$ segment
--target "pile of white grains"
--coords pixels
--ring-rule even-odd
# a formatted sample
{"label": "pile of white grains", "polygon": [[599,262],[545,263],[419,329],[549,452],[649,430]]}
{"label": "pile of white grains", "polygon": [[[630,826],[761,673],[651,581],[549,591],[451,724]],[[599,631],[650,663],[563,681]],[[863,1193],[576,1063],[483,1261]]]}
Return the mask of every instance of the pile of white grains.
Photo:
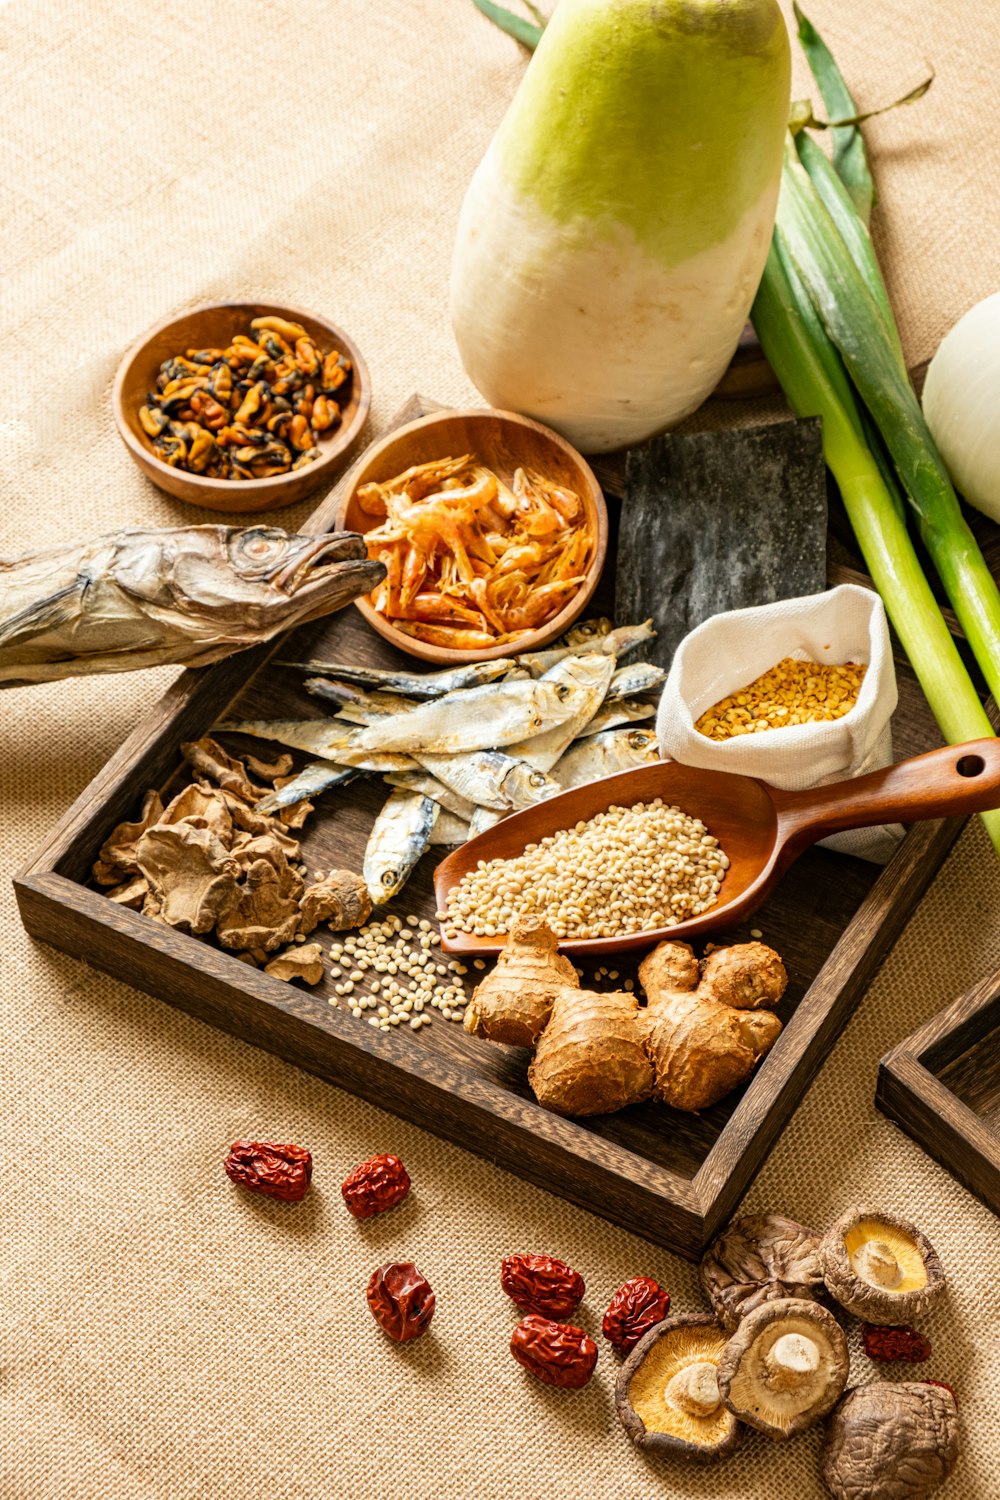
{"label": "pile of white grains", "polygon": [[504,933],[517,916],[536,913],[544,918],[558,938],[598,938],[673,926],[714,906],[729,861],[702,822],[659,800],[627,807],[617,806],[530,845],[517,858],[482,861],[448,893],[447,910],[440,915],[448,939],[460,932],[489,937]]}
{"label": "pile of white grains", "polygon": [[[352,1015],[385,1032],[406,1023],[414,1031],[431,1023],[432,1012],[448,1020],[462,1021],[467,998],[462,981],[468,966],[454,960],[444,961],[439,949],[440,938],[427,919],[387,915],[380,921],[372,922],[332,944],[330,955],[334,992],[331,1003],[351,1011]],[[479,959],[475,967],[486,968]]]}

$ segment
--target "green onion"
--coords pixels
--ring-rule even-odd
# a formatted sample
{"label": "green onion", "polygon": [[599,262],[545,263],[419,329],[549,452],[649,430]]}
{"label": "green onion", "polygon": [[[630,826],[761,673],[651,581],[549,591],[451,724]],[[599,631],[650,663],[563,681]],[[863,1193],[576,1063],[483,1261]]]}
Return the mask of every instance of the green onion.
{"label": "green onion", "polygon": [[[472,0],[476,7],[502,30],[532,50],[537,46],[543,32],[543,24],[535,24],[526,20],[491,0]],[[532,4],[527,6],[531,13],[540,19],[539,13]]]}
{"label": "green onion", "polygon": [[1000,699],[1000,591],[964,518],[949,477],[924,420],[919,404],[885,329],[883,317],[846,245],[801,163],[790,137],[786,150],[777,222],[783,247],[794,264],[860,396],[874,418],[895,465],[924,542],[994,698]]}
{"label": "green onion", "polygon": [[[798,27],[798,37],[829,114],[834,118],[847,118],[856,114],[856,105],[832,56],[816,29],[793,0],[793,8]],[[848,192],[862,222],[867,226],[877,195],[868,164],[865,146],[859,129],[854,124],[832,128],[833,165]]]}

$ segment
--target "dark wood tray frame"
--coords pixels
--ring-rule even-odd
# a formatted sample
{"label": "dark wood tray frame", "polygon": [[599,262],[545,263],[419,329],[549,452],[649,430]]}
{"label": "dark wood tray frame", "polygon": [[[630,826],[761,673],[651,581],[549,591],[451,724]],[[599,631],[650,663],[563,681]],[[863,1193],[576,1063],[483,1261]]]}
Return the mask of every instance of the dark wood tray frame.
{"label": "dark wood tray frame", "polygon": [[[275,642],[238,655],[210,668],[184,673],[62,819],[44,846],[14,880],[26,930],[69,954],[376,1103],[617,1224],[692,1259],[730,1217],[957,836],[963,820],[916,824],[884,871],[821,850],[807,853],[778,908],[766,907],[757,919],[784,951],[814,952],[814,960],[798,962],[804,978],[790,1004],[782,1037],[749,1085],[703,1117],[679,1116],[648,1104],[596,1121],[564,1120],[538,1108],[524,1081],[524,1054],[476,1041],[446,1023],[429,1030],[380,1033],[330,1005],[326,997],[274,979],[200,940],[160,926],[112,903],[86,883],[96,851],[114,824],[134,813],[147,786],[163,786],[177,770],[179,743],[207,732],[242,690],[251,695],[275,654],[288,655],[287,642]],[[901,659],[897,754],[911,754],[940,742],[918,688]],[[350,609],[324,625],[376,662],[394,658]],[[318,532],[331,526],[343,482],[312,514],[307,529]],[[620,471],[603,462],[599,474],[610,495],[620,483]],[[415,397],[397,420],[408,420],[434,404]],[[837,927],[829,911],[846,913]]]}
{"label": "dark wood tray frame", "polygon": [[1000,970],[985,977],[885,1055],[880,1061],[875,1102],[879,1109],[995,1213],[1000,1215]]}

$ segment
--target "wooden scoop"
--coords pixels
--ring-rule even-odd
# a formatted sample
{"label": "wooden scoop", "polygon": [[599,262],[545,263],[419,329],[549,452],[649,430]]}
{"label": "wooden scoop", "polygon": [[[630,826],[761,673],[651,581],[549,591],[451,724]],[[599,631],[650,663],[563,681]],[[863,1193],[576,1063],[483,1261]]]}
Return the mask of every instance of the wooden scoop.
{"label": "wooden scoop", "polygon": [[[933,751],[863,776],[797,792],[779,791],[756,778],[688,767],[668,760],[616,774],[571,790],[511,816],[454,851],[436,868],[434,880],[438,911],[445,911],[448,892],[480,861],[516,857],[530,844],[615,806],[629,806],[660,797],[703,822],[731,861],[714,908],[677,925],[605,938],[560,941],[564,953],[594,954],[647,948],[667,937],[687,941],[739,923],[759,907],[783,874],[804,850],[828,835],[859,827],[967,814],[1000,807],[1000,739],[987,738]],[[483,953],[499,951],[506,939],[459,934],[455,939],[443,938],[443,947],[450,952]]]}

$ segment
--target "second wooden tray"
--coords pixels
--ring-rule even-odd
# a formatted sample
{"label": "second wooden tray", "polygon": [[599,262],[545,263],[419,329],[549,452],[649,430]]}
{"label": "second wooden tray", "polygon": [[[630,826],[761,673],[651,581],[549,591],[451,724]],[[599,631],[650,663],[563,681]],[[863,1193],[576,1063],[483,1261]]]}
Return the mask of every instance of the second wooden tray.
{"label": "second wooden tray", "polygon": [[[527,1053],[481,1042],[442,1018],[416,1033],[404,1028],[383,1034],[338,1007],[331,977],[309,992],[276,980],[206,942],[164,927],[116,905],[87,883],[99,846],[116,823],[135,814],[148,787],[165,787],[178,772],[180,743],[206,734],[220,719],[320,716],[320,706],[301,691],[301,677],[276,662],[314,657],[414,667],[367,629],[357,609],[349,608],[286,639],[182,676],[75,804],[15,883],[22,919],[32,935],[421,1125],[532,1182],[693,1260],[730,1217],[957,835],[961,822],[915,825],[886,869],[820,849],[811,850],[751,921],[786,960],[791,984],[779,1010],[785,1030],[750,1084],[699,1116],[680,1114],[650,1103],[602,1118],[564,1120],[539,1108],[526,1082]],[[387,793],[379,780],[369,777],[322,799],[302,835],[309,868],[359,867],[372,822]],[[901,758],[935,747],[941,740],[909,666],[899,658],[899,707],[893,721],[896,754]],[[432,859],[427,857],[390,910],[433,918]],[[336,490],[313,514],[308,530],[329,530],[339,502]],[[594,613],[612,612],[608,591],[594,599]],[[429,407],[417,400],[399,416],[406,421]],[[601,481],[613,495],[616,473],[605,464]],[[749,930],[737,927],[722,940],[745,941]],[[619,983],[635,968],[623,960]],[[606,578],[615,576],[612,549]]]}

